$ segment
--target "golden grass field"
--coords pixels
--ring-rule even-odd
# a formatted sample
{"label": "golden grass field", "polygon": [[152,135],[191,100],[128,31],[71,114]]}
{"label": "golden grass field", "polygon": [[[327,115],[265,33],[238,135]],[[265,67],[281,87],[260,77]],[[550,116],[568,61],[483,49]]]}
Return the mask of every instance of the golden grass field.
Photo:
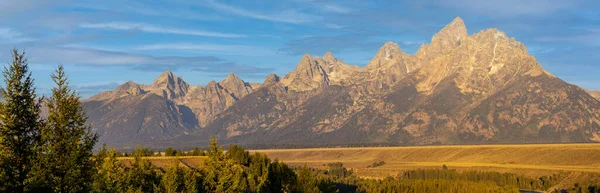
{"label": "golden grass field", "polygon": [[[535,177],[563,172],[569,175],[563,185],[570,185],[575,182],[600,176],[600,144],[529,144],[525,145],[473,145],[439,146],[384,147],[356,148],[326,148],[292,149],[249,150],[253,153],[267,154],[271,159],[277,159],[291,165],[301,166],[305,165],[318,168],[326,168],[325,164],[335,162],[341,162],[348,168],[354,170],[358,176],[368,178],[383,178],[389,176],[396,176],[400,171],[424,168],[441,168],[444,164],[452,169],[463,170],[479,170],[515,173]],[[149,157],[154,165],[161,167],[172,166],[174,162],[183,166],[196,167],[202,164],[203,157]],[[385,165],[373,168],[366,167],[378,161],[386,161]]]}
{"label": "golden grass field", "polygon": [[[440,167],[444,164],[451,168],[460,169],[481,169],[501,171],[516,171],[523,174],[532,173],[551,173],[559,171],[600,173],[600,144],[532,144],[530,145],[471,145],[449,146],[426,146],[392,147],[354,148],[331,148],[295,149],[253,150],[252,152],[267,154],[271,159],[278,159],[292,165],[306,165],[316,167],[322,167],[325,163],[342,162],[346,167],[356,169],[358,174],[365,177],[384,177],[390,175],[395,175],[402,170],[422,168]],[[373,168],[366,167],[377,161],[386,161],[385,165]]]}

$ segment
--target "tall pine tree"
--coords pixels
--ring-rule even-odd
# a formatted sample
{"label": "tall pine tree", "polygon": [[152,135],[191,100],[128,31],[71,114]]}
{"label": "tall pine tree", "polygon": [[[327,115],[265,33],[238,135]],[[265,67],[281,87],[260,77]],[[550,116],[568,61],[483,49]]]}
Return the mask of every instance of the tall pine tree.
{"label": "tall pine tree", "polygon": [[92,150],[98,138],[97,134],[92,133],[90,125],[86,124],[87,116],[80,101],[80,98],[76,92],[70,88],[63,66],[59,65],[57,70],[51,77],[56,85],[52,90],[52,96],[46,102],[48,110],[48,114],[46,126],[42,130],[42,153],[40,157],[41,170],[38,174],[42,175],[47,186],[51,188],[53,192],[88,192],[91,190],[95,168]]}
{"label": "tall pine tree", "polygon": [[13,61],[4,68],[3,74],[5,85],[0,92],[3,99],[0,103],[0,185],[0,192],[26,192],[27,181],[33,162],[36,158],[40,140],[40,129],[43,125],[39,117],[40,109],[40,103],[35,92],[34,84],[24,52],[20,53],[15,48],[12,52]]}

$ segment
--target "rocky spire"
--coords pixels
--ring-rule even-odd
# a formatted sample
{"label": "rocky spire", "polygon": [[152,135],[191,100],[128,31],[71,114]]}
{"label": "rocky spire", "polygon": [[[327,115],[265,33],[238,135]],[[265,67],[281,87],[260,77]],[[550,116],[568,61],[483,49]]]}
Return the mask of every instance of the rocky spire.
{"label": "rocky spire", "polygon": [[144,92],[140,85],[135,83],[131,81],[129,81],[119,86],[115,89],[115,92],[117,97],[128,96],[134,96],[139,95],[144,93]]}
{"label": "rocky spire", "polygon": [[417,56],[424,58],[426,60],[433,58],[446,53],[456,47],[460,46],[463,42],[467,40],[468,36],[467,29],[463,20],[459,17],[457,17],[448,24],[432,37],[430,45],[423,46],[417,51]]}
{"label": "rocky spire", "polygon": [[168,70],[164,72],[155,79],[152,85],[154,87],[168,87],[166,86],[171,85],[175,84],[175,77],[173,73],[169,70]]}
{"label": "rocky spire", "polygon": [[336,59],[331,52],[327,52],[323,57],[323,59],[327,61],[334,62]]}
{"label": "rocky spire", "polygon": [[433,36],[432,41],[432,45],[435,44],[439,44],[444,47],[455,47],[459,45],[460,45],[461,41],[467,40],[466,39],[468,35],[467,30],[463,20],[459,17],[456,17],[454,20],[447,25],[439,32],[435,35]]}
{"label": "rocky spire", "polygon": [[309,90],[329,85],[329,79],[327,73],[321,65],[307,53],[308,54],[303,55],[301,59],[298,63],[295,70],[289,73],[282,79],[282,83],[287,86],[292,90],[296,90],[300,91]]}
{"label": "rocky spire", "polygon": [[315,60],[322,68],[328,76],[330,83],[342,81],[350,76],[355,72],[360,70],[360,67],[344,63],[342,60],[335,58],[331,52],[327,52],[321,59],[315,58]]}
{"label": "rocky spire", "polygon": [[163,72],[160,76],[156,78],[151,86],[153,92],[168,98],[171,99],[176,99],[185,96],[190,86],[180,77],[176,77],[170,70],[166,70],[168,71]]}
{"label": "rocky spire", "polygon": [[243,80],[233,73],[230,73],[225,79],[220,82],[219,83],[220,86],[227,90],[228,93],[237,98],[240,98],[252,92],[252,89],[250,85],[243,81]]}
{"label": "rocky spire", "polygon": [[407,54],[402,51],[398,44],[391,42],[386,42],[379,50],[369,63],[366,66],[367,69],[379,68],[380,67],[389,65],[397,63],[404,58]]}
{"label": "rocky spire", "polygon": [[275,74],[272,74],[268,75],[265,79],[263,84],[266,86],[267,85],[274,84],[280,81],[280,77]]}
{"label": "rocky spire", "polygon": [[225,79],[219,82],[220,85],[221,83],[221,86],[225,87],[225,85],[231,85],[244,84],[244,81],[240,78],[234,73],[230,73]]}

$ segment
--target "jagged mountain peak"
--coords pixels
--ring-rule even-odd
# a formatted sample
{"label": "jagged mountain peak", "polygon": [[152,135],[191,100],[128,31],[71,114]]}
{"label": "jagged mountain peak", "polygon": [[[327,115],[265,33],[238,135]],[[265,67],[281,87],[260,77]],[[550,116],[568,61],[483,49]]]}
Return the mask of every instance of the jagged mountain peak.
{"label": "jagged mountain peak", "polygon": [[115,89],[118,90],[126,90],[132,87],[138,86],[140,85],[132,81],[128,81],[120,85]]}
{"label": "jagged mountain peak", "polygon": [[430,45],[421,46],[416,55],[423,60],[427,61],[440,55],[442,55],[459,46],[468,39],[468,34],[466,26],[464,22],[460,17],[456,17],[455,19],[448,24],[432,37]]}
{"label": "jagged mountain peak", "polygon": [[225,84],[236,83],[243,83],[245,82],[234,73],[230,73],[225,79],[218,83],[222,84],[221,83]]}
{"label": "jagged mountain peak", "polygon": [[205,88],[212,87],[218,87],[218,85],[216,81],[214,80],[212,80],[206,84]]}
{"label": "jagged mountain peak", "polygon": [[280,77],[278,75],[274,74],[269,74],[265,79],[263,84],[266,85],[274,84],[279,82],[280,81]]}
{"label": "jagged mountain peak", "polygon": [[237,98],[240,98],[248,94],[252,91],[252,87],[247,83],[233,73],[231,73],[222,81],[218,83],[221,87],[225,88],[229,93],[230,94]]}
{"label": "jagged mountain peak", "polygon": [[314,60],[316,59],[314,58],[312,58],[310,54],[307,53],[303,55],[300,60],[296,66],[295,70],[294,71],[302,70],[306,69],[310,69],[318,67],[318,66]]}
{"label": "jagged mountain peak", "polygon": [[361,80],[368,80],[370,83],[370,89],[379,89],[388,88],[403,78],[409,73],[413,71],[419,67],[419,63],[414,56],[406,54],[400,47],[399,45],[393,42],[385,42],[380,48],[370,62],[365,66],[364,71],[369,73],[368,77],[357,77]]}
{"label": "jagged mountain peak", "polygon": [[432,41],[432,45],[436,43],[438,43],[445,47],[454,47],[460,45],[461,41],[464,41],[468,36],[468,34],[466,26],[464,22],[460,17],[456,17],[453,21],[448,24],[443,28],[435,35],[433,36]]}
{"label": "jagged mountain peak", "polygon": [[225,78],[237,78],[237,75],[235,73],[232,73],[228,74],[229,75]]}
{"label": "jagged mountain peak", "polygon": [[[265,78],[263,89],[252,89],[259,86],[245,82],[235,74],[230,74],[220,82],[211,81],[204,88],[198,87],[175,87],[169,85],[182,85],[182,80],[169,71],[164,72],[151,87],[128,82],[116,89],[125,95],[117,100],[103,100],[119,92],[110,91],[96,96],[86,102],[91,122],[98,131],[105,134],[103,140],[116,138],[123,143],[133,143],[132,139],[153,143],[162,132],[181,128],[158,140],[165,139],[180,143],[184,140],[206,140],[214,134],[229,142],[253,144],[268,143],[294,144],[377,143],[404,145],[478,143],[524,143],[583,142],[600,141],[600,100],[593,99],[594,92],[590,94],[545,72],[533,56],[527,54],[525,46],[498,29],[488,29],[469,36],[463,20],[458,16],[432,37],[431,44],[423,44],[416,55],[407,54],[394,42],[385,42],[364,69],[345,64],[328,52],[321,57],[302,56],[294,70],[281,79],[273,73]],[[138,88],[147,95],[133,96]],[[184,99],[176,97],[187,92]],[[161,145],[165,141],[155,141]]]}
{"label": "jagged mountain peak", "polygon": [[175,76],[172,71],[168,70],[164,72],[155,79],[152,85],[154,87],[160,88],[167,87],[171,87],[175,84],[177,84],[180,79],[181,81],[181,78]]}
{"label": "jagged mountain peak", "polygon": [[431,44],[422,46],[416,55],[424,65],[419,72],[423,80],[418,85],[418,91],[430,93],[443,81],[451,81],[457,86],[461,93],[482,97],[492,95],[521,76],[527,76],[552,75],[543,69],[533,56],[529,55],[524,45],[513,38],[508,38],[504,32],[494,28],[483,30],[471,36],[467,36],[462,20],[454,20],[432,38]]}
{"label": "jagged mountain peak", "polygon": [[301,59],[304,60],[311,60],[312,58],[312,57],[309,53],[305,53],[302,57]]}
{"label": "jagged mountain peak", "polygon": [[131,80],[120,85],[112,91],[106,91],[95,95],[89,98],[88,100],[92,101],[97,100],[95,101],[104,100],[112,100],[120,98],[126,96],[133,96],[145,93],[145,92],[142,87],[145,86],[132,82]]}
{"label": "jagged mountain peak", "polygon": [[379,49],[383,48],[386,48],[387,47],[400,49],[399,45],[396,43],[392,41],[388,41],[384,43],[384,45]]}
{"label": "jagged mountain peak", "polygon": [[170,70],[167,70],[165,71],[158,76],[155,81],[158,80],[163,80],[163,79],[175,77],[174,73]]}
{"label": "jagged mountain peak", "polygon": [[395,63],[401,60],[406,54],[401,49],[398,44],[391,42],[386,42],[378,51],[376,54],[366,66],[365,68],[369,69],[372,68],[378,68],[387,65]]}
{"label": "jagged mountain peak", "polygon": [[318,88],[325,86],[329,84],[329,79],[327,73],[323,67],[315,60],[319,59],[314,59],[308,54],[303,55],[301,59],[298,63],[294,71],[289,73],[282,79],[282,83],[292,90],[303,91]]}
{"label": "jagged mountain peak", "polygon": [[335,61],[336,59],[331,52],[327,52],[323,57],[324,60],[329,61]]}
{"label": "jagged mountain peak", "polygon": [[145,93],[141,85],[138,84],[131,81],[129,81],[119,86],[115,89],[115,96],[119,98],[119,97],[128,96],[136,96]]}
{"label": "jagged mountain peak", "polygon": [[178,99],[186,95],[190,87],[181,77],[176,77],[169,69],[160,75],[155,79],[153,83],[150,87],[150,92],[165,97],[169,99]]}
{"label": "jagged mountain peak", "polygon": [[447,24],[446,28],[453,27],[463,29],[467,30],[466,29],[466,27],[464,21],[459,16],[455,17],[449,24]]}

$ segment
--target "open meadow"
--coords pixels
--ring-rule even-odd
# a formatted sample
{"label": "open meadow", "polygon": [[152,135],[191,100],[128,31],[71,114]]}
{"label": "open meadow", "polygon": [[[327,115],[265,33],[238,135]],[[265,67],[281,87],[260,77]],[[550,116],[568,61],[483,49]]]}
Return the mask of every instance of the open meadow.
{"label": "open meadow", "polygon": [[[423,168],[439,168],[443,165],[459,170],[485,170],[516,173],[536,176],[542,174],[554,173],[563,171],[568,172],[600,173],[600,144],[529,144],[525,145],[468,145],[444,146],[381,147],[349,148],[282,149],[264,150],[255,150],[251,152],[267,154],[271,159],[277,159],[292,165],[307,165],[313,167],[324,167],[324,163],[341,162],[347,167],[355,170],[358,176],[380,178],[395,175],[400,171],[405,170]],[[384,161],[383,165],[376,167],[367,167],[374,163]]]}
{"label": "open meadow", "polygon": [[[268,155],[272,159],[277,159],[291,165],[301,166],[305,165],[316,168],[326,168],[326,163],[341,162],[346,167],[354,170],[360,177],[375,178],[383,178],[389,176],[395,176],[399,171],[423,168],[440,168],[444,165],[456,170],[484,170],[515,173],[536,176],[542,174],[562,172],[572,172],[595,173],[600,174],[600,144],[527,144],[523,145],[467,145],[443,146],[378,147],[340,148],[277,149],[259,150],[248,150],[252,153],[259,153]],[[144,157],[150,159],[152,163],[160,167],[172,166],[174,161],[189,167],[198,167],[202,162],[203,156],[185,156],[181,157]],[[383,165],[375,167],[368,167],[374,163],[385,161]],[[119,159],[126,160],[133,158],[125,157]]]}
{"label": "open meadow", "polygon": [[[519,174],[535,178],[546,175],[559,174],[566,176],[556,187],[565,188],[575,183],[600,178],[600,144],[526,144],[524,145],[472,145],[438,146],[383,147],[339,148],[278,149],[258,150],[249,150],[251,154],[255,153],[266,154],[270,158],[279,160],[290,165],[299,166],[306,165],[313,168],[328,169],[327,163],[341,162],[344,166],[362,178],[375,178],[380,179],[390,176],[397,176],[399,172],[418,169],[438,169],[445,165],[449,168],[464,171],[470,170],[504,172]],[[149,159],[156,167],[167,168],[176,164],[187,167],[200,167],[203,163],[204,156],[185,156],[181,157],[143,157]],[[132,157],[120,158],[127,166]],[[378,166],[372,166],[379,162]]]}

